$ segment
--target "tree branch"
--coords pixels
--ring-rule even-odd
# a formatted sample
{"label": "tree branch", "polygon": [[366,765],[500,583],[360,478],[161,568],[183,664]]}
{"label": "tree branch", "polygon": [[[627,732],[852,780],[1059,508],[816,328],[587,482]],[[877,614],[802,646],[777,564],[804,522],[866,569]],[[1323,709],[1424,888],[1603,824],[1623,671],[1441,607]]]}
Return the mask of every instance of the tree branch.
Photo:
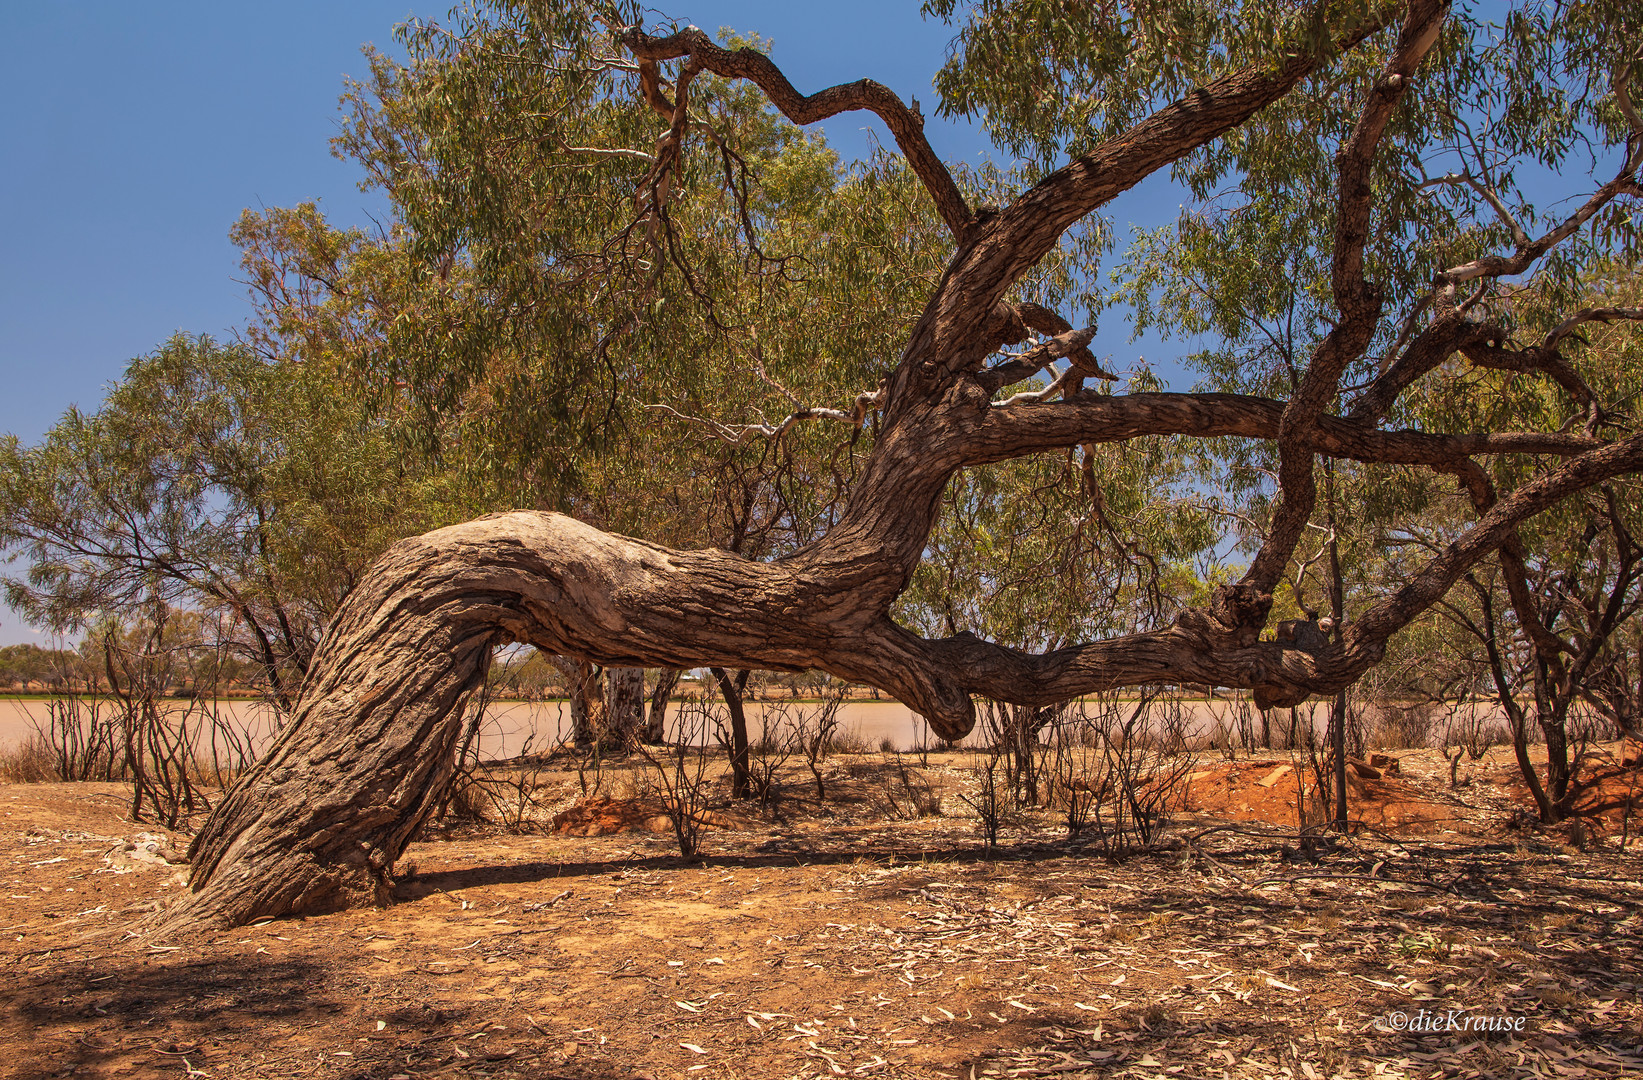
{"label": "tree branch", "polygon": [[[979,372],[976,377],[978,383],[991,394],[1002,388],[1031,378],[1056,360],[1066,358],[1078,352],[1088,352],[1087,346],[1094,336],[1094,329],[1090,328],[1074,331],[1069,328],[1010,360]],[[1070,364],[1067,372],[1079,372],[1080,367]]]}
{"label": "tree branch", "polygon": [[[1352,654],[1383,640],[1444,594],[1468,569],[1487,554],[1504,546],[1519,524],[1571,494],[1614,477],[1643,469],[1643,433],[1592,450],[1529,482],[1493,506],[1481,519],[1435,558],[1403,588],[1365,613],[1345,635],[1345,648]],[[1364,671],[1376,660],[1358,654]]]}
{"label": "tree branch", "polygon": [[1643,307],[1596,307],[1582,309],[1564,320],[1543,339],[1539,349],[1554,350],[1562,340],[1570,336],[1578,326],[1590,322],[1612,323],[1618,321],[1632,321],[1643,320]]}
{"label": "tree branch", "polygon": [[[1227,132],[1287,93],[1326,58],[1329,48],[1318,53],[1253,64],[1213,80],[1043,179],[1001,211],[980,217],[969,244],[958,253],[911,338],[906,355],[942,357],[927,368],[898,373],[898,382],[939,383],[956,372],[978,370],[989,351],[978,331],[1003,294],[1046,255],[1073,224],[1151,174]],[[1351,49],[1383,25],[1370,21],[1333,46]],[[902,390],[893,382],[887,423],[895,423]],[[1298,21],[1321,20],[1326,6],[1319,3],[1296,15]]]}
{"label": "tree branch", "polygon": [[[1110,395],[1084,391],[1064,401],[1019,405],[996,405],[966,431],[967,439],[959,446],[963,465],[983,464],[1074,445],[1109,443],[1147,436],[1186,435],[1201,438],[1275,439],[1286,404],[1275,399],[1229,394],[1154,393]],[[1299,445],[1303,452],[1371,463],[1421,465],[1448,472],[1476,454],[1538,454],[1562,457],[1576,456],[1610,445],[1592,437],[1532,432],[1445,434],[1408,430],[1384,431],[1369,422],[1349,417],[1322,416]]]}
{"label": "tree branch", "polygon": [[801,126],[819,122],[846,111],[867,110],[884,121],[915,174],[920,178],[955,238],[962,242],[972,227],[971,213],[950,172],[931,148],[923,132],[923,119],[880,83],[865,79],[824,89],[808,96],[800,94],[776,65],[763,54],[749,47],[725,51],[696,26],[662,37],[653,37],[635,26],[621,33],[618,38],[639,60],[653,64],[687,57],[701,68],[721,77],[752,81],[789,120]]}
{"label": "tree branch", "polygon": [[1338,204],[1331,278],[1333,298],[1342,318],[1318,347],[1280,422],[1278,442],[1280,499],[1273,513],[1269,534],[1241,581],[1265,594],[1275,589],[1311,515],[1316,499],[1311,450],[1302,450],[1310,430],[1338,392],[1340,377],[1349,363],[1363,353],[1372,338],[1381,310],[1381,290],[1363,277],[1363,253],[1368,237],[1372,166],[1386,126],[1418,66],[1437,39],[1448,10],[1447,0],[1418,0],[1410,5],[1396,48],[1366,100],[1352,135],[1338,157]]}
{"label": "tree branch", "polygon": [[1579,403],[1588,416],[1588,431],[1597,421],[1599,404],[1595,393],[1557,350],[1534,347],[1523,350],[1507,349],[1485,341],[1467,345],[1461,350],[1471,363],[1481,368],[1511,372],[1545,374],[1556,382]]}
{"label": "tree branch", "polygon": [[[873,647],[889,666],[916,666],[926,680],[950,680],[962,694],[978,694],[1021,705],[1044,706],[1089,693],[1132,685],[1190,682],[1252,689],[1261,708],[1292,705],[1314,694],[1330,694],[1351,683],[1382,657],[1387,639],[1442,596],[1465,573],[1497,548],[1521,523],[1573,493],[1614,476],[1643,469],[1643,434],[1580,456],[1517,490],[1428,562],[1404,588],[1346,628],[1342,643],[1312,651],[1284,643],[1243,640],[1222,631],[1224,623],[1192,610],[1183,613],[1174,627],[1034,654],[988,642],[968,633],[927,641],[885,620],[872,630]],[[903,673],[901,683],[918,681]]]}
{"label": "tree branch", "polygon": [[864,392],[857,395],[850,411],[819,407],[799,406],[776,424],[726,424],[712,419],[686,414],[666,404],[660,403],[645,405],[646,409],[668,414],[680,420],[706,426],[711,438],[734,445],[740,445],[755,437],[777,440],[799,422],[810,420],[827,420],[847,423],[859,431],[865,421],[866,415],[880,403],[882,395],[878,392]]}
{"label": "tree branch", "polygon": [[1497,327],[1467,321],[1458,310],[1450,309],[1420,332],[1384,371],[1357,397],[1347,415],[1373,423],[1383,418],[1404,390],[1422,376],[1438,367],[1454,353],[1472,346],[1498,342],[1502,334]]}
{"label": "tree branch", "polygon": [[1520,242],[1512,256],[1486,256],[1444,271],[1439,277],[1440,283],[1450,286],[1485,277],[1496,278],[1524,273],[1537,259],[1574,234],[1604,206],[1623,193],[1643,198],[1643,189],[1637,182],[1637,171],[1643,163],[1643,130],[1633,134],[1626,158],[1616,176],[1590,196],[1584,204],[1555,228],[1529,243]]}

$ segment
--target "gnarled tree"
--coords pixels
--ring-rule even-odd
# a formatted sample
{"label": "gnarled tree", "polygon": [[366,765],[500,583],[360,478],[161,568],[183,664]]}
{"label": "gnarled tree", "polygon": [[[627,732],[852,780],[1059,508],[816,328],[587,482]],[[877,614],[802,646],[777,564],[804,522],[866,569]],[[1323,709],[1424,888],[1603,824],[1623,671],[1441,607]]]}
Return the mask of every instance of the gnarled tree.
{"label": "gnarled tree", "polygon": [[[1581,244],[1627,257],[1632,233],[1616,208],[1637,197],[1643,130],[1624,90],[1638,63],[1615,43],[1637,40],[1629,5],[1530,7],[1491,29],[1430,0],[1406,3],[1049,5],[988,0],[976,9],[941,85],[948,109],[982,112],[1003,143],[1038,158],[1031,183],[999,205],[976,207],[927,143],[920,114],[870,80],[801,95],[760,50],[724,47],[693,27],[653,34],[621,14],[546,3],[506,11],[540,49],[535,78],[605,77],[663,117],[653,145],[574,145],[550,131],[538,141],[568,162],[619,162],[633,169],[635,220],[595,258],[537,268],[644,288],[644,271],[692,273],[672,204],[697,156],[722,161],[749,259],[765,260],[735,147],[693,108],[693,91],[708,82],[756,88],[781,116],[800,126],[861,109],[882,120],[951,236],[951,255],[877,387],[754,429],[707,425],[726,439],[781,438],[802,421],[841,422],[872,441],[843,508],[821,538],[766,562],[715,549],[679,551],[536,510],[497,514],[397,543],[350,594],[313,659],[295,717],[275,748],[228,793],[194,842],[191,889],[170,912],[168,925],[229,924],[386,898],[393,862],[433,806],[463,735],[464,699],[483,676],[494,645],[509,640],[610,665],[824,670],[889,691],[951,739],[972,729],[975,694],[1032,707],[1118,686],[1185,682],[1249,689],[1262,706],[1287,705],[1349,685],[1380,659],[1391,637],[1482,560],[1515,550],[1518,525],[1561,500],[1643,465],[1643,438],[1585,388],[1567,350],[1583,321],[1640,318],[1637,309],[1575,310],[1543,341],[1516,342],[1511,308],[1526,276]],[[1243,576],[1146,631],[1032,653],[961,632],[926,639],[890,617],[924,555],[948,485],[960,471],[1040,453],[1070,453],[1152,436],[1264,441],[1276,450],[1268,513]],[[1112,199],[1162,170],[1239,175],[1250,198],[1282,189],[1285,175],[1328,179],[1329,203],[1308,210],[1327,249],[1311,292],[1320,314],[1286,397],[1231,393],[1114,393],[1088,348],[1093,332],[1022,296],[1022,283]],[[1275,591],[1316,508],[1319,457],[1452,475],[1472,496],[1475,518],[1391,593],[1364,604],[1327,644],[1261,639]],[[1536,64],[1567,99],[1583,101],[1585,131],[1622,146],[1618,170],[1563,220],[1540,232],[1516,207],[1496,151],[1485,145],[1429,189],[1412,173],[1463,139]],[[1450,430],[1397,410],[1406,393],[1466,363],[1550,380],[1571,396],[1576,421],[1541,430]],[[1486,463],[1503,456],[1537,464],[1513,490],[1499,490]],[[588,333],[596,349],[662,309],[635,305],[633,322]],[[1295,153],[1283,170],[1261,155],[1288,141]],[[459,62],[460,40],[429,62]],[[525,76],[487,83],[504,95]],[[483,187],[478,171],[453,182]]]}

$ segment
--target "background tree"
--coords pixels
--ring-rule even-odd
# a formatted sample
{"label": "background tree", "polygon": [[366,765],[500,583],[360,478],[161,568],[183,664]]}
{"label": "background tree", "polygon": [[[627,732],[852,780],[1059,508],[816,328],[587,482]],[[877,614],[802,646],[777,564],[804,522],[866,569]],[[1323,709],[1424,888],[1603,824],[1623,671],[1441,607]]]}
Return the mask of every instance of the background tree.
{"label": "background tree", "polygon": [[[1508,721],[1518,763],[1544,822],[1565,818],[1579,790],[1574,784],[1580,753],[1570,743],[1585,743],[1595,722],[1624,733],[1636,724],[1637,616],[1643,608],[1643,549],[1638,548],[1640,495],[1634,478],[1607,482],[1527,524],[1497,558],[1466,577],[1466,588],[1443,606],[1450,619],[1471,637],[1477,662]],[[1527,380],[1511,369],[1452,374],[1458,386],[1438,401],[1447,414],[1489,424],[1504,416],[1521,423],[1593,429],[1601,425],[1632,426],[1628,412],[1640,393],[1636,337],[1601,325],[1584,326],[1578,336],[1531,297],[1523,312],[1525,329],[1555,343],[1560,334],[1571,338],[1559,350],[1579,362],[1579,375],[1569,366],[1550,381]],[[1636,294],[1635,281],[1604,267],[1596,294],[1586,296],[1587,312],[1623,311]],[[1509,460],[1495,463],[1495,483],[1517,483],[1532,466]],[[1536,738],[1545,744],[1547,758],[1543,773],[1532,765],[1526,744]]]}
{"label": "background tree", "polygon": [[27,563],[27,577],[7,579],[8,602],[34,622],[61,632],[84,630],[104,616],[118,618],[162,606],[225,614],[229,646],[259,671],[259,680],[282,711],[292,705],[325,624],[365,569],[393,539],[420,526],[414,480],[397,473],[391,448],[376,425],[312,367],[266,363],[244,349],[181,335],[132,365],[94,416],[71,410],[38,446],[26,448],[9,436],[0,446],[0,546]]}

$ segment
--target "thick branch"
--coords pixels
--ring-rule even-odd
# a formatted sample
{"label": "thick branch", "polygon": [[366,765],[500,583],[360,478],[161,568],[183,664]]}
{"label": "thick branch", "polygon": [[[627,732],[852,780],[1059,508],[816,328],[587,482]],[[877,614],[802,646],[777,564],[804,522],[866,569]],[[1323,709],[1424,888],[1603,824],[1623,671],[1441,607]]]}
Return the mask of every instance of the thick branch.
{"label": "thick branch", "polygon": [[[998,390],[1033,377],[1056,360],[1069,357],[1078,352],[1088,352],[1087,346],[1094,336],[1093,327],[1075,331],[1069,328],[1008,361],[978,373],[976,377],[978,383],[991,394]],[[1077,365],[1070,365],[1070,370],[1078,371]]]}
{"label": "thick branch", "polygon": [[1410,6],[1396,49],[1368,97],[1353,132],[1338,158],[1339,188],[1331,283],[1334,301],[1342,317],[1313,354],[1305,376],[1285,409],[1278,436],[1280,496],[1267,537],[1244,576],[1243,583],[1268,594],[1279,581],[1314,509],[1316,495],[1311,451],[1303,449],[1311,429],[1338,393],[1340,377],[1350,362],[1362,354],[1373,335],[1381,307],[1381,291],[1363,277],[1363,253],[1368,237],[1372,167],[1383,133],[1414,72],[1437,38],[1448,9],[1447,0],[1422,0]]}
{"label": "thick branch", "polygon": [[1460,312],[1452,310],[1429,324],[1356,399],[1347,415],[1373,423],[1385,416],[1402,392],[1415,381],[1439,366],[1458,350],[1499,340],[1499,329],[1490,326],[1466,321]]}
{"label": "thick branch", "polygon": [[1554,350],[1561,341],[1575,333],[1579,326],[1591,322],[1611,323],[1618,321],[1634,321],[1643,320],[1643,307],[1630,307],[1613,306],[1582,309],[1565,319],[1545,336],[1540,346],[1542,350]]}
{"label": "thick branch", "polygon": [[[963,464],[982,464],[1075,445],[1116,442],[1151,435],[1185,435],[1201,438],[1232,437],[1274,439],[1286,405],[1278,400],[1244,395],[1159,393],[1106,395],[1085,391],[1065,401],[994,407],[969,433]],[[1575,456],[1606,445],[1586,436],[1526,432],[1446,434],[1410,430],[1384,431],[1365,421],[1323,415],[1300,446],[1306,452],[1371,463],[1422,465],[1448,472],[1475,455],[1512,453]]]}
{"label": "thick branch", "polygon": [[1586,410],[1594,415],[1598,404],[1597,397],[1584,380],[1567,362],[1555,348],[1549,349],[1537,347],[1523,350],[1506,349],[1485,341],[1465,346],[1462,350],[1469,361],[1478,367],[1511,372],[1545,374],[1556,382]]}
{"label": "thick branch", "polygon": [[1563,320],[1534,348],[1511,351],[1500,346],[1502,331],[1494,325],[1466,321],[1460,311],[1452,310],[1429,324],[1356,400],[1347,416],[1376,422],[1383,417],[1404,389],[1459,350],[1478,366],[1500,370],[1543,373],[1552,378],[1588,410],[1596,404],[1595,394],[1560,354],[1557,347],[1586,323],[1643,320],[1643,307],[1596,307],[1583,309]]}
{"label": "thick branch", "polygon": [[1471,566],[1490,553],[1500,549],[1514,533],[1519,524],[1574,493],[1622,474],[1643,470],[1643,435],[1635,435],[1576,457],[1552,471],[1528,483],[1494,505],[1481,519],[1394,595],[1367,611],[1348,631],[1344,639],[1346,651],[1354,656],[1360,672],[1378,659],[1356,654],[1391,635],[1440,598]]}
{"label": "thick branch", "polygon": [[[950,449],[949,422],[986,405],[991,395],[973,378],[997,344],[986,332],[1006,291],[1043,257],[1074,222],[1152,173],[1225,133],[1288,92],[1333,51],[1327,47],[1315,54],[1251,65],[1212,81],[1044,179],[999,213],[986,215],[953,259],[915,328],[886,387],[884,413],[873,455],[854,488],[849,505],[826,541],[804,555],[819,564],[837,560],[856,561],[858,550],[874,548],[882,576],[871,586],[885,610],[910,579],[923,550],[948,476],[929,472],[924,463]],[[1376,22],[1360,26],[1340,47],[1352,47],[1380,27]],[[1322,7],[1310,7],[1296,19],[1320,21]]]}
{"label": "thick branch", "polygon": [[741,445],[756,437],[772,440],[779,439],[798,423],[809,420],[825,420],[848,423],[854,428],[861,429],[868,412],[878,404],[881,395],[875,392],[865,392],[857,396],[850,411],[821,407],[799,406],[777,423],[728,424],[709,418],[686,414],[664,403],[647,405],[646,409],[668,414],[680,420],[705,426],[711,438],[734,445]]}
{"label": "thick branch", "polygon": [[1638,170],[1643,167],[1643,124],[1632,105],[1628,91],[1629,72],[1616,80],[1615,89],[1617,103],[1630,128],[1625,159],[1615,177],[1596,191],[1573,213],[1557,226],[1532,241],[1515,221],[1511,223],[1517,247],[1511,256],[1487,256],[1450,269],[1440,276],[1440,285],[1450,286],[1485,277],[1496,278],[1524,273],[1534,261],[1578,231],[1607,204],[1623,193],[1643,198],[1643,187],[1638,184]]}
{"label": "thick branch", "polygon": [[966,691],[1024,705],[1047,705],[1088,693],[1131,685],[1189,682],[1254,689],[1262,706],[1294,704],[1312,694],[1330,694],[1354,681],[1383,656],[1386,640],[1446,593],[1464,573],[1494,551],[1524,521],[1574,493],[1621,474],[1643,469],[1643,434],[1582,455],[1519,489],[1427,563],[1408,585],[1348,627],[1341,643],[1312,651],[1277,642],[1242,641],[1221,632],[1217,622],[1189,610],[1169,629],[1073,646],[1036,655],[987,642],[967,633],[927,642],[899,628],[882,626],[875,631],[881,642],[895,641],[902,655],[918,655],[930,669],[950,672]]}
{"label": "thick branch", "polygon": [[[1241,124],[1265,106],[1283,97],[1324,60],[1328,47],[1321,53],[1250,65],[1211,81],[1055,172],[1014,200],[1009,206],[979,222],[970,243],[955,258],[912,337],[906,355],[910,358],[940,357],[924,368],[898,373],[902,380],[922,383],[958,372],[978,370],[988,351],[979,330],[1004,293],[1046,255],[1071,225],[1145,178]],[[1379,28],[1379,23],[1362,26],[1335,47],[1351,48]],[[1298,21],[1322,19],[1322,4],[1297,14]],[[894,423],[900,389],[893,386],[888,421]]]}
{"label": "thick branch", "polygon": [[1643,470],[1643,434],[1581,455],[1502,501],[1392,598],[1372,610],[1336,645],[1314,652],[1257,640],[1236,608],[1261,599],[1218,593],[1208,612],[1188,610],[1168,630],[1031,656],[963,636],[928,643],[889,622],[871,589],[853,587],[882,573],[881,555],[862,548],[860,558],[759,563],[719,550],[685,552],[609,534],[560,515],[518,511],[444,529],[396,544],[349,595],[316,656],[296,714],[273,748],[224,797],[196,838],[190,892],[165,916],[165,928],[243,923],[264,915],[315,912],[387,896],[394,862],[437,802],[469,724],[464,703],[483,678],[493,646],[507,639],[616,666],[818,668],[891,691],[950,739],[974,726],[973,691],[1022,704],[1042,704],[1103,687],[1184,679],[1253,688],[1262,705],[1291,703],[1345,685],[1380,657],[1385,638],[1442,595],[1457,577],[1502,543],[1523,520],[1569,494],[1623,472]]}

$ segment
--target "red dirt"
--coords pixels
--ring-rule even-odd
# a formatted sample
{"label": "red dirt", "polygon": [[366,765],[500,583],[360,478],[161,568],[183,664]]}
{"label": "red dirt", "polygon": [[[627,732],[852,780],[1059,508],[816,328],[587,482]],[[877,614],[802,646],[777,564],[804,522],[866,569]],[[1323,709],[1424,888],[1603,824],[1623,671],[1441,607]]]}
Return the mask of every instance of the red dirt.
{"label": "red dirt", "polygon": [[[1043,812],[1008,823],[998,851],[985,851],[963,798],[977,793],[973,756],[936,754],[917,777],[942,793],[945,817],[889,819],[874,792],[903,781],[901,764],[858,755],[832,763],[823,804],[806,773],[785,776],[780,806],[752,829],[713,830],[705,859],[679,860],[670,835],[521,835],[485,825],[432,827],[401,863],[396,905],[159,941],[140,935],[141,920],[182,889],[186,867],[167,864],[186,840],[126,820],[121,785],[0,785],[0,1046],[0,1077],[304,1078],[308,1080],[696,1080],[832,1080],[1093,1080],[1097,1077],[1459,1078],[1612,1076],[1643,1069],[1638,857],[1609,841],[1577,853],[1530,825],[1504,838],[1500,827],[1522,804],[1508,785],[1483,782],[1510,770],[1510,754],[1464,765],[1458,789],[1435,750],[1400,755],[1404,776],[1363,783],[1353,815],[1385,820],[1437,807],[1458,819],[1425,840],[1348,836],[1297,867],[1279,829],[1255,824],[1255,812],[1292,813],[1294,776],[1258,785],[1285,761],[1205,762],[1191,788],[1196,810],[1176,819],[1159,850],[1108,863]],[[1420,1011],[1522,1018],[1519,1034],[1480,1037],[1377,1028],[1376,1018]],[[600,799],[566,821],[653,825],[661,803]],[[575,772],[545,774],[558,808],[582,792]],[[1221,817],[1252,823],[1207,835],[1200,826]]]}
{"label": "red dirt", "polygon": [[[1643,829],[1643,769],[1622,767],[1611,754],[1584,761],[1571,786],[1577,791],[1573,803],[1573,817],[1578,818],[1591,833],[1598,836],[1616,836],[1624,832],[1635,838]],[[1513,769],[1494,781],[1510,788],[1513,796],[1530,815],[1535,812],[1535,804],[1519,772]]]}
{"label": "red dirt", "polygon": [[[1190,774],[1182,808],[1231,821],[1263,822],[1288,827],[1298,827],[1301,807],[1299,771],[1309,768],[1283,759],[1265,758],[1206,766]],[[1456,822],[1454,808],[1428,798],[1416,784],[1395,773],[1376,779],[1365,779],[1348,769],[1348,793],[1351,819],[1395,835],[1421,833]],[[1318,821],[1320,816],[1316,808],[1308,806],[1308,821]],[[1305,776],[1309,801],[1314,784],[1313,776]]]}
{"label": "red dirt", "polygon": [[1636,836],[1643,824],[1643,770],[1636,767],[1626,768],[1597,762],[1582,773],[1576,783],[1579,792],[1574,803],[1575,812],[1592,825],[1595,830],[1605,835],[1618,833],[1627,828],[1629,818],[1629,832]]}

